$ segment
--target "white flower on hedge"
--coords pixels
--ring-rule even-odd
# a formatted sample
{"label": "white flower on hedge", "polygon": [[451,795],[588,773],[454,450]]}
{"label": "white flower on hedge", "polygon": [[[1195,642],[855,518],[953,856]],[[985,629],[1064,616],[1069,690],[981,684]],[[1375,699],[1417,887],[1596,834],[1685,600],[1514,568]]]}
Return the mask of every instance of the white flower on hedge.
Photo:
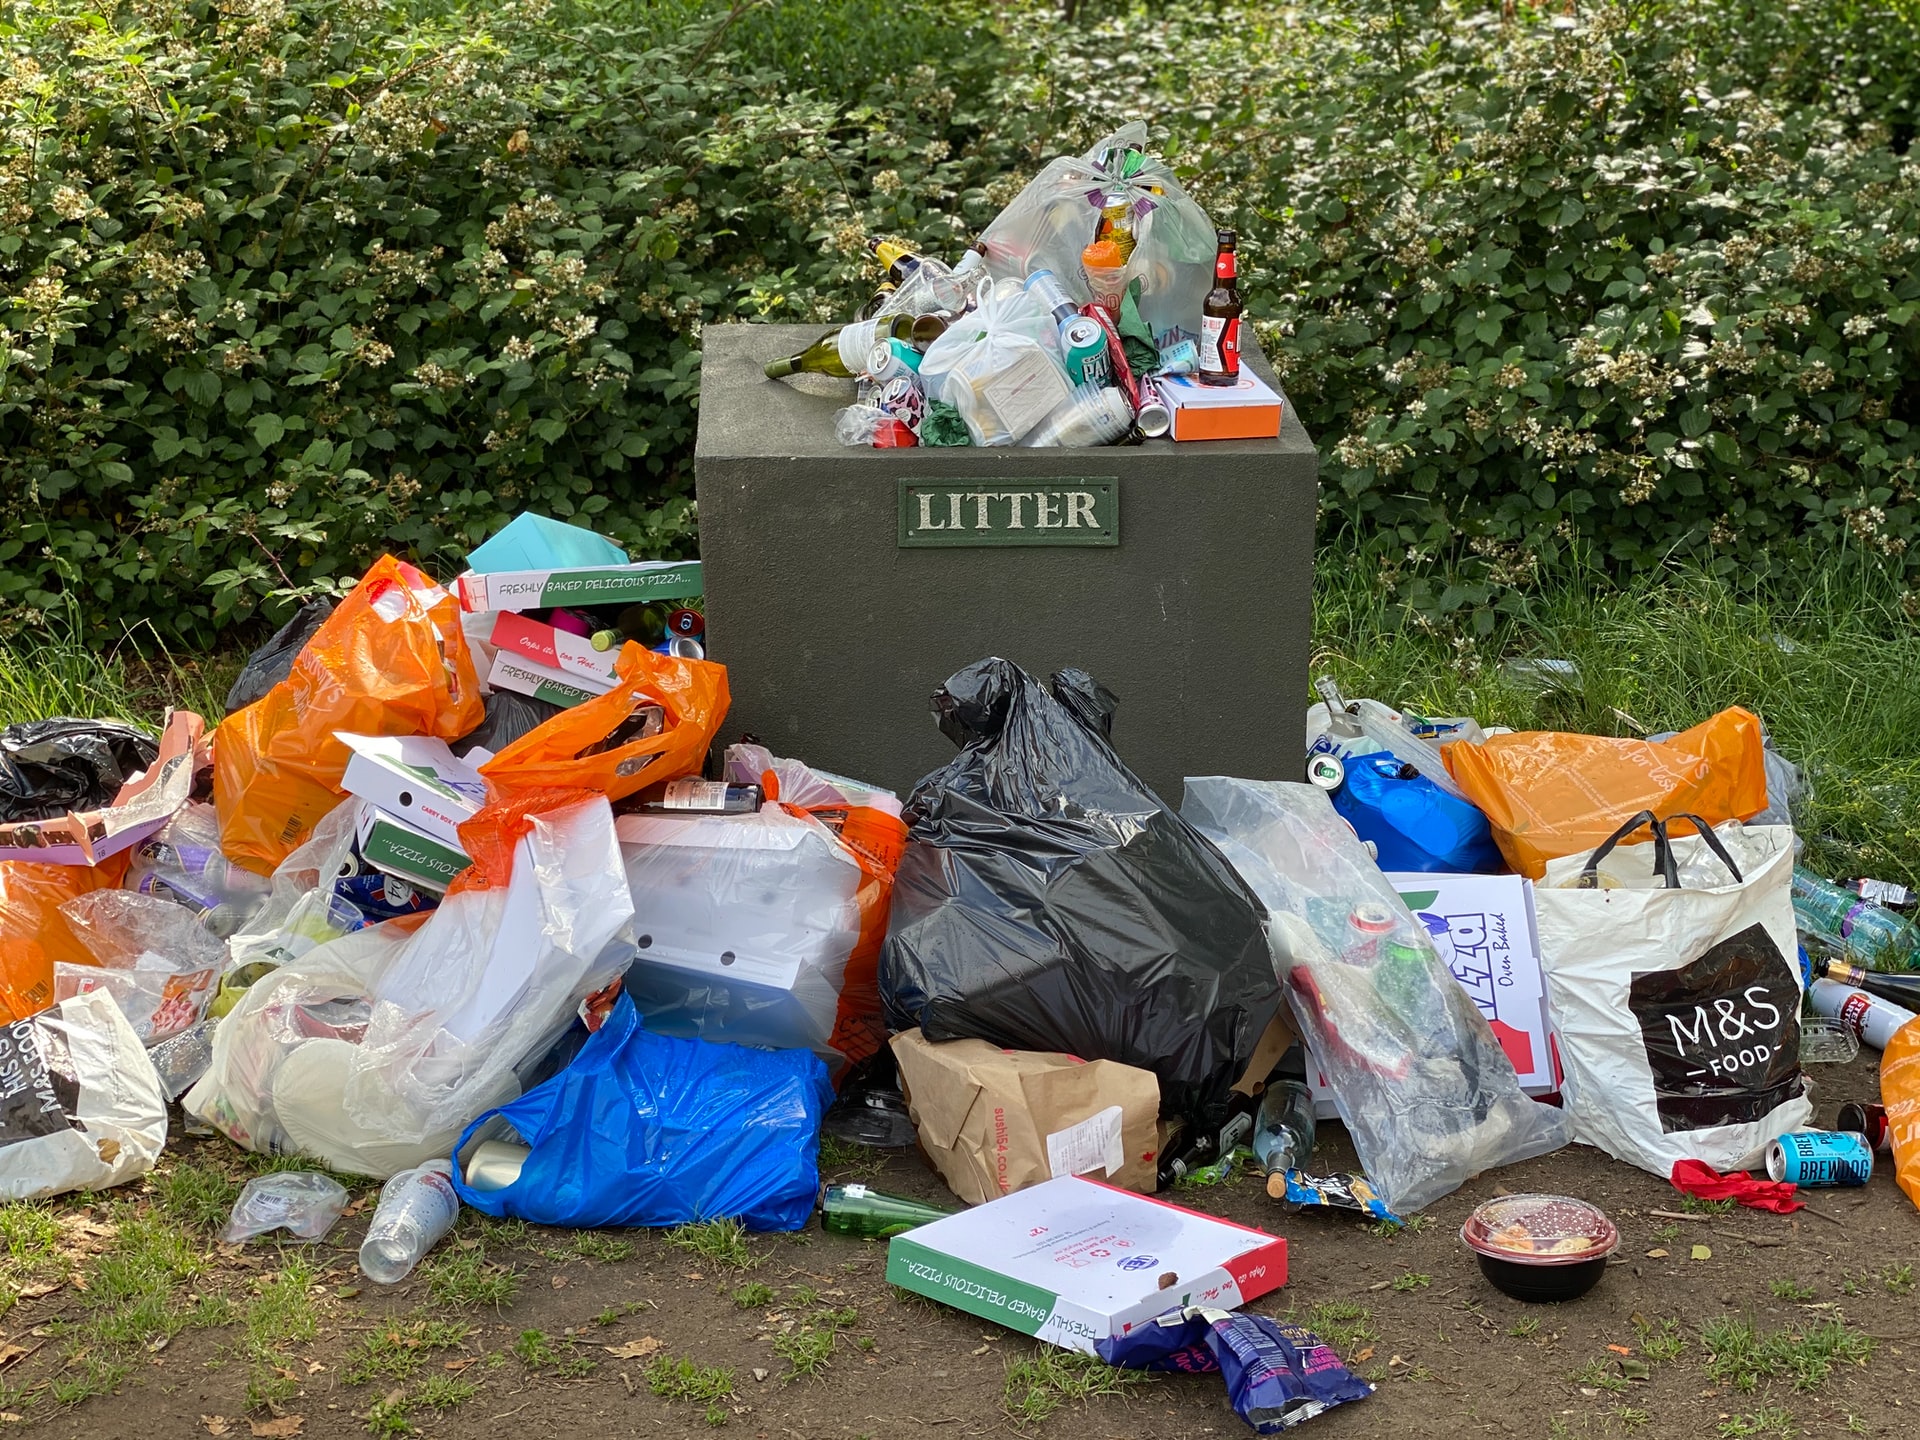
{"label": "white flower on hedge", "polygon": [[1843,327],[1843,333],[1850,338],[1860,338],[1872,333],[1876,327],[1873,319],[1863,315],[1855,315],[1848,318]]}

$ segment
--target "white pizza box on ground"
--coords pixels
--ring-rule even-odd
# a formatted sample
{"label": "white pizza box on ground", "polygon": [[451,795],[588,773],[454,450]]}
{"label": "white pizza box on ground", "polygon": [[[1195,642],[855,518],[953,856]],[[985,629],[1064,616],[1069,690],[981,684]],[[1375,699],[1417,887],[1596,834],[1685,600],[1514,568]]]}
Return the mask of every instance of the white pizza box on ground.
{"label": "white pizza box on ground", "polygon": [[444,893],[453,878],[472,863],[464,851],[371,806],[364,811],[358,823],[357,836],[362,859],[376,869],[439,895]]}
{"label": "white pizza box on ground", "polygon": [[468,611],[518,611],[564,606],[624,605],[656,600],[697,598],[703,594],[702,569],[700,561],[650,561],[623,565],[462,574],[456,581],[461,606]]}
{"label": "white pizza box on ground", "polygon": [[616,664],[620,649],[596,650],[588,638],[533,619],[519,612],[503,611],[498,613],[490,635],[491,644],[501,653],[512,653],[516,658],[581,677],[610,689],[617,682]]}
{"label": "white pizza box on ground", "polygon": [[488,678],[491,687],[528,695],[554,705],[569,708],[611,691],[615,683],[611,681],[603,682],[540,664],[503,650],[497,654]]}
{"label": "white pizza box on ground", "polygon": [[1287,1243],[1279,1238],[1080,1176],[1054,1179],[913,1230],[889,1240],[887,1280],[896,1285],[1065,1348],[1092,1354],[1099,1339],[1123,1334],[1169,1310],[1195,1304],[1231,1310],[1286,1283]]}
{"label": "white pizza box on ground", "polygon": [[[1513,1065],[1524,1092],[1538,1097],[1560,1089],[1560,1066],[1551,1031],[1539,951],[1532,882],[1521,875],[1406,873],[1385,876],[1425,930],[1434,948],[1486,1018]],[[1326,1079],[1317,1066],[1308,1067],[1318,1118],[1333,1118],[1337,1114]]]}
{"label": "white pizza box on ground", "polygon": [[1276,438],[1281,428],[1283,403],[1280,395],[1248,369],[1244,369],[1232,385],[1208,385],[1190,376],[1171,376],[1156,382],[1160,395],[1171,413],[1171,435],[1175,441]]}
{"label": "white pizza box on ground", "polygon": [[465,761],[453,755],[445,741],[430,736],[368,736],[335,732],[352,753],[342,780],[342,788],[408,825],[450,845],[459,845],[458,827],[485,806],[489,794],[485,780]]}

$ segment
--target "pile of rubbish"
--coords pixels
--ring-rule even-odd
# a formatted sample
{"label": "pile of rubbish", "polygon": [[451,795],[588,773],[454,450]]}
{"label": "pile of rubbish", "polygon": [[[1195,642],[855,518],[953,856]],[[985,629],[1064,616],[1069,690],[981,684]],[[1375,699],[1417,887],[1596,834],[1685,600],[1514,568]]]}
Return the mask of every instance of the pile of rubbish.
{"label": "pile of rubbish", "polygon": [[1052,159],[951,267],[896,241],[874,241],[869,247],[888,276],[858,318],[765,369],[772,380],[804,372],[858,380],[854,403],[836,414],[836,437],[850,447],[967,446],[1090,447],[1166,437],[1177,441],[1274,438],[1281,424],[1282,396],[1242,363],[1242,303],[1238,290],[1238,236],[1215,227],[1165,163],[1146,152],[1147,128],[1137,121],[1108,136],[1083,156]]}
{"label": "pile of rubbish", "polygon": [[[154,733],[120,718],[41,720],[0,731],[0,1008],[11,1100],[0,1118],[0,1198],[119,1186],[153,1168],[174,1126],[386,1182],[360,1257],[374,1283],[401,1281],[468,1208],[557,1226],[667,1226],[716,1219],[887,1240],[892,1283],[1117,1365],[1218,1373],[1247,1423],[1268,1434],[1370,1393],[1312,1334],[1239,1308],[1286,1283],[1287,1240],[1148,1197],[1257,1169],[1279,1220],[1307,1212],[1394,1224],[1482,1174],[1579,1142],[1696,1194],[1789,1213],[1802,1186],[1864,1185],[1883,1152],[1920,1205],[1920,940],[1903,887],[1863,878],[1836,885],[1798,864],[1801,776],[1742,708],[1651,739],[1508,731],[1470,717],[1424,717],[1320,683],[1290,780],[1191,777],[1176,809],[1130,771],[1111,741],[1118,699],[1079,669],[1041,679],[998,657],[958,670],[932,696],[933,719],[957,753],[901,796],[723,734],[731,690],[708,636],[699,562],[639,562],[593,531],[525,514],[476,549],[450,587],[385,556],[338,602],[309,605],[250,658],[217,725],[177,710]],[[1127,130],[1081,159],[1054,161],[954,268],[903,259],[875,317],[789,364],[869,377],[844,425],[884,443],[1096,443],[1154,429],[1169,393],[1237,375],[1237,308],[1223,327],[1207,285],[1212,227]],[[1620,1233],[1600,1209],[1570,1196],[1500,1194],[1461,1230],[1489,1284],[1525,1301],[1567,1301],[1601,1283]],[[347,1203],[328,1175],[283,1171],[248,1184],[225,1235],[325,1235]],[[949,1210],[819,1178],[820,1138],[920,1151],[966,1208]],[[1882,1050],[1882,1097],[1816,1129],[1807,1068],[1854,1059],[1862,1043]],[[1316,1168],[1316,1127],[1338,1118],[1360,1168]]]}

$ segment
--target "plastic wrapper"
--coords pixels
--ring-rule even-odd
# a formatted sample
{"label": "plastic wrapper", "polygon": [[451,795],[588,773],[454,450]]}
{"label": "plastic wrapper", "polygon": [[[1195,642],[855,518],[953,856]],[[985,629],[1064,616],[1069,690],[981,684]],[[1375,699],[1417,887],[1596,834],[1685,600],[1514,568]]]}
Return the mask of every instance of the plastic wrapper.
{"label": "plastic wrapper", "polygon": [[0,731],[0,821],[11,822],[51,818],[76,810],[94,810],[109,804],[127,781],[154,764],[159,745],[147,731],[121,722],[60,717],[11,725]]}
{"label": "plastic wrapper", "polygon": [[205,931],[224,940],[238,933],[263,905],[271,889],[267,879],[230,864],[220,852],[217,811],[209,804],[191,803],[183,807],[158,833],[137,847],[125,881],[126,888],[174,902],[194,913]]}
{"label": "plastic wrapper", "polygon": [[1729,819],[1750,820],[1768,807],[1761,724],[1756,716],[1735,706],[1664,742],[1548,732],[1495,735],[1478,744],[1449,744],[1442,752],[1449,770],[1467,796],[1491,821],[1497,843],[1516,871],[1538,880],[1548,861],[1566,855],[1591,853],[1636,812],[1650,811],[1661,818],[1693,814],[1713,826]]}
{"label": "plastic wrapper", "polygon": [[[701,770],[731,701],[725,667],[713,662],[667,656],[628,641],[616,661],[617,684],[606,693],[565,710],[503,748],[479,768],[485,778],[511,790],[579,788],[598,791],[613,801]],[[659,729],[644,723],[652,706],[661,710]]]}
{"label": "plastic wrapper", "polygon": [[19,1021],[0,1029],[0,1075],[7,1076],[6,1096],[0,1100],[0,1200],[30,1200],[78,1190],[97,1191],[119,1185],[151,1170],[162,1152],[167,1136],[166,1104],[157,1074],[111,994],[98,991],[65,999],[31,1019]]}
{"label": "plastic wrapper", "polygon": [[253,1177],[243,1188],[218,1239],[231,1245],[282,1228],[299,1240],[314,1241],[325,1237],[343,1213],[349,1200],[347,1189],[331,1177],[313,1172],[286,1171]]}
{"label": "plastic wrapper", "polygon": [[97,866],[7,861],[0,862],[0,1022],[23,1020],[53,1004],[55,963],[92,963],[91,953],[73,932],[60,907],[77,896],[120,885],[126,873],[132,852],[124,851]]}
{"label": "plastic wrapper", "polygon": [[213,1031],[218,1022],[208,1017],[197,1022],[175,1035],[148,1047],[148,1056],[158,1076],[166,1099],[170,1102],[178,1101],[210,1068],[213,1054]]}
{"label": "plastic wrapper", "polygon": [[1095,1350],[1104,1362],[1122,1368],[1183,1373],[1222,1373],[1234,1412],[1258,1434],[1280,1433],[1338,1406],[1371,1396],[1374,1387],[1349,1372],[1336,1353],[1313,1334],[1290,1322],[1250,1313],[1235,1313],[1208,1307],[1192,1306],[1172,1310],[1123,1334],[1096,1341]]}
{"label": "plastic wrapper", "polygon": [[1182,814],[1222,849],[1273,916],[1276,963],[1282,968],[1298,1031],[1328,1079],[1366,1174],[1395,1213],[1417,1212],[1477,1174],[1557,1149],[1569,1140],[1566,1116],[1529,1099],[1484,1016],[1437,955],[1424,931],[1322,792],[1311,785],[1208,777],[1188,780]]}
{"label": "plastic wrapper", "polygon": [[981,285],[978,308],[956,319],[926,350],[919,373],[924,394],[955,406],[975,446],[1007,446],[1016,443],[1069,397],[1072,388],[1064,368],[1057,324],[1039,302],[1013,279]]}
{"label": "plastic wrapper", "polygon": [[451,739],[470,732],[482,719],[482,699],[455,598],[412,566],[385,556],[378,560],[297,655],[288,678],[273,687],[263,699],[224,720],[215,735],[214,796],[220,819],[222,850],[231,861],[264,875],[270,873],[342,799],[340,784],[350,753],[335,732],[369,735],[422,734]]}
{"label": "plastic wrapper", "polygon": [[876,405],[856,404],[837,411],[834,417],[835,437],[842,445],[854,447],[909,448],[918,445],[917,437],[910,425],[889,411]]}
{"label": "plastic wrapper", "polygon": [[330,598],[319,598],[305,604],[261,646],[251,653],[229,690],[225,702],[226,713],[230,715],[262,699],[276,685],[288,678],[296,657],[335,609],[335,601]]}
{"label": "plastic wrapper", "polygon": [[474,1190],[456,1172],[455,1185],[464,1203],[490,1216],[516,1216],[539,1224],[580,1227],[677,1225],[732,1218],[755,1230],[799,1230],[812,1215],[818,1192],[818,1129],[832,1092],[822,1063],[806,1050],[773,1051],[660,1036],[643,1028],[632,998],[623,995],[568,1069],[511,1103],[478,1119],[461,1138],[455,1153],[465,1158],[476,1141],[508,1133],[530,1149],[515,1179],[501,1189]]}
{"label": "plastic wrapper", "polygon": [[1081,260],[1083,249],[1097,238],[1103,216],[1111,214],[1133,239],[1123,278],[1128,288],[1138,284],[1138,307],[1159,346],[1198,339],[1203,301],[1213,285],[1218,231],[1166,164],[1144,154],[1148,127],[1137,120],[1113,132],[1080,157],[1055,157],[982,232],[989,274],[1020,279],[1043,267],[1058,276],[1076,303],[1091,302]]}
{"label": "plastic wrapper", "polygon": [[930,1041],[975,1037],[1005,1047],[1115,1060],[1153,1072],[1160,1080],[1163,1112],[1214,1129],[1281,1000],[1260,904],[1218,851],[1126,769],[1109,742],[1115,699],[1082,671],[1062,671],[1046,686],[1005,659],[986,659],[957,673],[933,696],[937,722],[962,753],[918,784],[907,807],[910,842],[900,867],[879,980],[891,1024],[900,1030],[919,1024]]}
{"label": "plastic wrapper", "polygon": [[268,897],[230,942],[230,961],[235,967],[260,961],[283,965],[319,946],[359,928],[364,916],[334,892],[334,881],[358,873],[354,836],[363,803],[349,798],[319,820],[308,839],[277,866],[271,878]]}
{"label": "plastic wrapper", "polygon": [[514,1068],[543,1052],[566,1027],[580,1001],[622,972],[632,958],[633,904],[605,797],[532,795],[487,808],[460,828],[463,843],[475,861],[375,979],[366,1034],[352,1057],[343,1092],[347,1115],[359,1125],[399,1142],[422,1141],[460,1127],[480,1110],[517,1090]]}
{"label": "plastic wrapper", "polygon": [[101,988],[112,993],[136,1034],[148,1046],[181,1032],[202,1018],[226,959],[226,946],[199,925],[193,913],[169,901],[131,890],[98,890],[66,902],[61,909],[69,927],[90,953],[93,964],[56,963],[54,971],[56,999]]}
{"label": "plastic wrapper", "polygon": [[810,1047],[835,1072],[876,1052],[885,1034],[874,975],[905,830],[893,797],[831,784],[796,761],[777,759],[757,745],[728,750],[728,779],[765,786],[768,799],[757,814],[726,816],[628,815],[617,824],[640,952],[624,981],[652,1029],[662,1034],[780,1048]]}

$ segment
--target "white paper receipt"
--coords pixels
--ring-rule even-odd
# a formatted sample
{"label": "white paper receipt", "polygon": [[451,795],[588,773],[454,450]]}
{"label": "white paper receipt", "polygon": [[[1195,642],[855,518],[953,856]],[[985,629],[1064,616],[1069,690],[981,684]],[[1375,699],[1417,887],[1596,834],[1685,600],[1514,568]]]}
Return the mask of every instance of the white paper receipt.
{"label": "white paper receipt", "polygon": [[1123,1108],[1115,1104],[1077,1124],[1048,1135],[1046,1141],[1051,1178],[1073,1177],[1099,1169],[1109,1177],[1124,1167],[1126,1158],[1122,1134]]}

